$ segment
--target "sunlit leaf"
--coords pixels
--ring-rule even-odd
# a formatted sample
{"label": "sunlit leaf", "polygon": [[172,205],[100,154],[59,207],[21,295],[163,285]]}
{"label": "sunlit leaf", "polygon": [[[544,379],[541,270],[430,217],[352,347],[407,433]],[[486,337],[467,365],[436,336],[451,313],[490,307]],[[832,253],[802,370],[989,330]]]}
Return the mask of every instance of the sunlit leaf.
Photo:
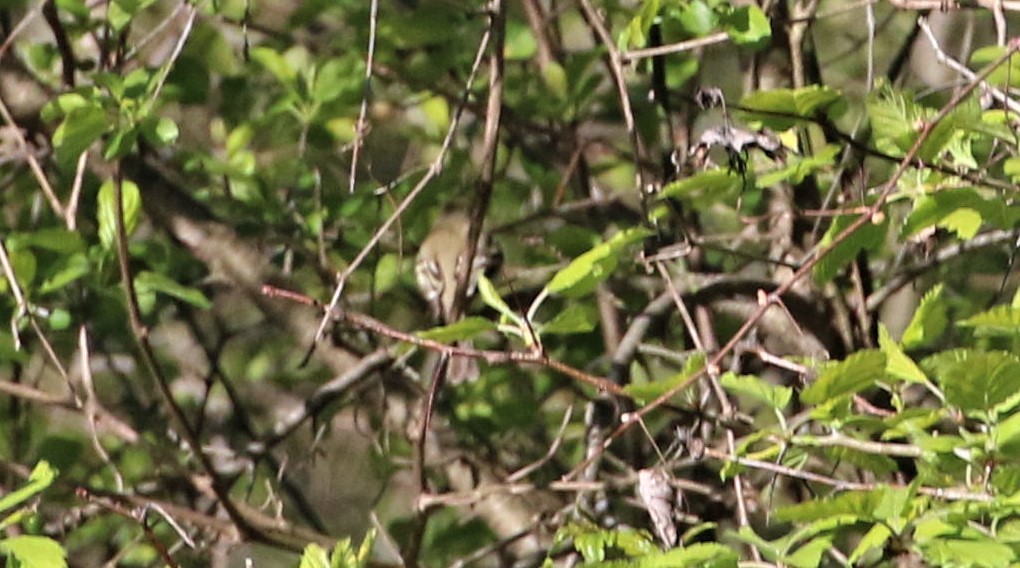
{"label": "sunlit leaf", "polygon": [[[98,221],[100,241],[108,249],[113,247],[117,237],[116,221],[117,211],[114,182],[109,180],[101,186],[98,196]],[[141,207],[141,198],[138,186],[130,180],[123,180],[121,187],[121,198],[125,236],[130,236],[138,224]]]}
{"label": "sunlit leaf", "polygon": [[929,345],[943,334],[948,324],[948,317],[946,304],[942,296],[943,285],[939,283],[926,293],[923,297],[904,333],[901,340],[904,349],[914,349]]}
{"label": "sunlit leaf", "polygon": [[847,357],[844,361],[828,364],[815,380],[802,392],[801,399],[805,402],[812,404],[817,404],[849,394],[854,394],[871,386],[876,382],[885,377],[886,357],[882,352],[875,350],[861,350]]}

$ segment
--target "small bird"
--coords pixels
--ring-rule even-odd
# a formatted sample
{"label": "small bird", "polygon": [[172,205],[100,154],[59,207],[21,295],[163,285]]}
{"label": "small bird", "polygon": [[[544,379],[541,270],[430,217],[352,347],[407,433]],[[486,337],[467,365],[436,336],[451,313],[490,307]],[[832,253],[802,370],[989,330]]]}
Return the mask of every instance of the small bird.
{"label": "small bird", "polygon": [[[470,220],[464,213],[458,212],[444,213],[435,223],[431,231],[422,244],[416,259],[415,272],[418,285],[422,294],[432,307],[435,317],[446,325],[460,318],[452,312],[456,291],[458,277],[466,261]],[[479,240],[477,252],[474,256],[468,282],[467,296],[471,297],[476,289],[479,276],[490,267],[492,259],[487,249],[487,238],[483,235]]]}
{"label": "small bird", "polygon": [[[435,318],[444,324],[454,323],[461,315],[453,312],[458,278],[466,263],[470,220],[463,212],[449,212],[440,216],[434,224],[432,230],[423,242],[416,257],[415,274],[419,290],[431,307]],[[481,236],[468,278],[467,297],[471,297],[475,292],[480,275],[493,267],[496,256],[489,253],[486,235]],[[478,379],[479,372],[476,360],[465,358],[454,358],[451,362],[448,378],[454,384]],[[470,343],[464,341],[461,346],[470,348]]]}

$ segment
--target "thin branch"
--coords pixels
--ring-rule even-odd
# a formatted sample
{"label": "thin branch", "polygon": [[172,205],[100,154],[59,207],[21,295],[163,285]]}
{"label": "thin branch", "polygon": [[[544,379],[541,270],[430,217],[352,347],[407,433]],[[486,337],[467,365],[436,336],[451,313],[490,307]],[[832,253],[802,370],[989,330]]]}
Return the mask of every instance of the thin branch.
{"label": "thin branch", "polygon": [[376,35],[378,23],[378,0],[371,0],[370,4],[369,27],[369,39],[366,57],[366,68],[363,89],[363,94],[355,129],[355,137],[353,142],[352,155],[349,177],[349,193],[353,194],[355,190],[359,158],[366,127],[366,120],[369,100],[372,95],[372,78],[374,62]]}
{"label": "thin branch", "polygon": [[[767,295],[755,311],[712,359],[707,362],[701,372],[695,373],[638,410],[634,418],[641,418],[665,404],[675,396],[685,390],[703,375],[706,369],[721,366],[722,361],[755,327],[773,305],[779,304],[780,300],[796,283],[809,274],[820,261],[848,238],[873,220],[879,213],[898,186],[898,182],[909,169],[924,143],[931,135],[933,129],[962,103],[964,99],[972,93],[988,75],[1010,60],[1020,49],[1020,40],[1012,40],[1004,54],[959,92],[931,119],[925,122],[915,141],[896,169],[885,183],[867,214],[860,217],[832,239],[830,243],[816,254],[807,259],[789,279]],[[630,428],[635,420],[629,420],[620,424],[602,446],[603,450],[613,441]],[[584,469],[596,456],[590,456],[566,475],[563,479],[569,479]]]}
{"label": "thin branch", "polygon": [[337,308],[348,278],[356,271],[379,242],[383,236],[432,180],[442,171],[443,165],[464,111],[480,66],[488,47],[492,33],[491,26],[486,28],[479,45],[459,104],[452,118],[443,142],[437,155],[425,174],[397,206],[391,216],[378,228],[373,236],[346,268],[339,274],[334,292],[313,339],[303,360],[303,365],[310,359],[317,345],[324,335],[333,311]]}

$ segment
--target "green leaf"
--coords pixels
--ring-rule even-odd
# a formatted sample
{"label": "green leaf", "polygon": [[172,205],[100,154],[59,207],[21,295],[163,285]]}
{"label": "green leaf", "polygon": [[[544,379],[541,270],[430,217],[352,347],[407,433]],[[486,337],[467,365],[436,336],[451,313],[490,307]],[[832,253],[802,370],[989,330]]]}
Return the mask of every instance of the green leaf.
{"label": "green leaf", "polygon": [[638,227],[620,231],[609,240],[596,246],[575,259],[566,267],[555,274],[545,288],[548,293],[562,295],[572,299],[591,293],[598,284],[610,277],[616,268],[620,257],[628,245],[643,239],[651,233],[646,229]]}
{"label": "green leaf", "polygon": [[877,490],[871,491],[857,491],[840,493],[834,497],[813,500],[798,504],[779,508],[775,514],[777,520],[800,523],[817,521],[832,518],[838,516],[846,516],[864,521],[872,519],[871,513],[882,499],[881,493]]}
{"label": "green leaf", "polygon": [[761,49],[767,46],[771,38],[771,23],[763,11],[755,5],[737,7],[725,15],[722,20],[725,30],[736,45],[756,49]]}
{"label": "green leaf", "polygon": [[[857,257],[862,250],[872,251],[878,249],[884,242],[887,230],[888,219],[879,224],[866,223],[824,255],[815,266],[813,273],[816,282],[820,284],[829,282]],[[838,236],[858,219],[860,215],[844,215],[836,218],[824,235],[819,245],[823,250],[833,242]]]}
{"label": "green leaf", "polygon": [[886,525],[879,523],[875,523],[871,528],[860,540],[852,552],[848,559],[851,565],[855,565],[863,556],[873,550],[882,549],[893,534]]}
{"label": "green leaf", "polygon": [[0,512],[9,510],[20,505],[30,498],[44,490],[52,484],[58,474],[56,470],[50,466],[48,462],[44,460],[39,461],[31,473],[26,484],[0,498]]}
{"label": "green leaf", "polygon": [[375,268],[374,279],[376,293],[382,294],[392,289],[398,283],[400,275],[400,256],[393,253],[387,253],[380,258]]}
{"label": "green leaf", "polygon": [[554,61],[550,61],[541,72],[543,82],[555,99],[559,101],[566,100],[568,95],[568,85],[566,73],[563,67]]}
{"label": "green leaf", "polygon": [[929,380],[917,364],[909,357],[902,350],[891,338],[885,325],[879,323],[879,349],[886,355],[887,365],[886,370],[889,375],[906,381],[923,384]]}
{"label": "green leaf", "polygon": [[797,568],[814,568],[821,565],[821,557],[832,544],[832,537],[826,536],[813,539],[806,544],[798,548],[795,553],[783,556],[781,562]]}
{"label": "green leaf", "polygon": [[330,564],[328,556],[325,550],[317,544],[311,543],[306,546],[300,559],[299,568],[330,568]]}
{"label": "green leaf", "polygon": [[970,540],[948,539],[935,539],[922,548],[925,560],[932,566],[972,566],[996,568],[1012,566],[1016,559],[1016,554],[1010,546],[991,539]]}
{"label": "green leaf", "polygon": [[[989,74],[986,80],[991,84],[1001,86],[1009,85],[1012,89],[1020,86],[1020,61],[1015,57],[1011,57],[1007,64],[1000,66]],[[972,54],[970,63],[972,67],[983,69],[1005,55],[1006,51],[1005,46],[993,45],[978,49]]]}
{"label": "green leaf", "polygon": [[52,539],[47,537],[27,535],[18,535],[0,540],[0,551],[17,561],[17,567],[22,568],[65,568],[67,565],[65,553],[59,543]]}
{"label": "green leaf", "polygon": [[83,253],[78,253],[61,259],[55,265],[56,270],[48,277],[42,283],[37,290],[39,295],[44,295],[56,291],[61,290],[73,282],[89,274],[92,270],[92,266],[87,256]]}
{"label": "green leaf", "polygon": [[692,37],[702,37],[714,32],[718,24],[719,14],[711,8],[702,0],[692,0],[683,5],[673,16],[682,27],[683,31],[688,35]]}
{"label": "green leaf", "polygon": [[963,327],[974,327],[976,336],[1015,336],[1020,335],[1020,307],[1001,305],[975,315],[957,324]]}
{"label": "green leaf", "polygon": [[834,165],[836,157],[841,150],[840,146],[833,144],[828,144],[811,156],[794,156],[788,159],[785,165],[778,170],[758,175],[756,181],[756,186],[760,188],[768,188],[782,182],[788,182],[792,184],[799,184],[808,176],[813,174],[819,170]]}
{"label": "green leaf", "polygon": [[505,317],[512,321],[517,322],[521,321],[521,317],[509,307],[499,294],[492,282],[483,274],[479,276],[478,287],[478,292],[484,303]]}
{"label": "green leaf", "polygon": [[418,337],[444,343],[452,343],[474,338],[483,333],[496,329],[496,325],[490,320],[480,317],[467,317],[456,322],[445,326],[437,327],[415,333]]}
{"label": "green leaf", "polygon": [[1008,228],[1014,226],[1017,216],[1015,210],[1005,206],[1001,200],[982,198],[974,188],[962,188],[923,195],[915,201],[914,206],[903,227],[901,234],[905,237],[910,237],[931,226],[937,226],[956,232],[962,239],[970,239],[976,234],[983,222],[989,222],[1001,228]]}
{"label": "green leaf", "polygon": [[720,382],[723,387],[736,395],[747,396],[764,403],[776,410],[783,410],[789,403],[792,397],[792,388],[774,385],[756,376],[746,375],[737,375],[731,372],[727,372],[720,378]]}
{"label": "green leaf", "polygon": [[283,55],[269,47],[255,47],[250,50],[251,60],[257,63],[272,74],[283,85],[293,89],[296,85],[297,73],[294,67],[287,61]]}
{"label": "green leaf", "polygon": [[66,310],[62,308],[57,308],[52,310],[47,320],[48,323],[51,329],[58,331],[67,329],[70,325],[72,320],[70,313]]}
{"label": "green leaf", "polygon": [[739,559],[736,552],[727,546],[717,543],[696,543],[685,547],[678,548],[659,554],[646,556],[639,558],[635,566],[642,568],[683,568],[690,567],[723,568],[737,568]]}
{"label": "green leaf", "polygon": [[802,392],[801,399],[805,402],[812,404],[819,404],[843,396],[857,393],[869,387],[879,380],[885,377],[886,359],[885,354],[877,350],[861,350],[851,355],[843,361],[827,365],[815,381]]}
{"label": "green leaf", "polygon": [[41,228],[32,232],[10,235],[7,242],[13,247],[30,247],[63,254],[77,253],[85,250],[85,242],[79,233],[61,228]]}
{"label": "green leaf", "polygon": [[724,201],[727,197],[734,196],[744,188],[745,180],[740,174],[728,169],[716,169],[703,171],[667,184],[662,189],[659,194],[659,199],[674,198],[692,201],[700,199],[710,203]]}
{"label": "green leaf", "polygon": [[141,271],[135,276],[134,283],[138,294],[161,293],[178,299],[200,309],[208,309],[213,305],[200,290],[182,285],[168,277],[162,274],[150,271]]}
{"label": "green leaf", "polygon": [[704,353],[698,353],[687,359],[681,372],[666,379],[647,383],[632,383],[624,387],[623,391],[641,404],[646,404],[688,380],[693,376],[699,373],[704,369],[705,357]]}
{"label": "green leaf", "polygon": [[1000,351],[985,351],[970,349],[957,349],[940,353],[925,360],[923,366],[928,368],[945,393],[946,402],[964,411],[982,415],[994,414],[996,406],[1005,402],[1020,391],[1020,361],[1011,353]]}
{"label": "green leaf", "polygon": [[948,317],[946,304],[941,295],[944,286],[940,282],[925,294],[906,329],[901,340],[903,347],[908,350],[928,346],[942,335],[948,324]]}
{"label": "green leaf", "polygon": [[176,141],[179,135],[179,130],[175,122],[168,118],[151,116],[146,119],[143,124],[143,134],[149,142],[156,146],[164,146],[169,145]]}
{"label": "green leaf", "polygon": [[[100,189],[98,196],[98,223],[100,240],[105,248],[110,249],[114,246],[117,237],[116,224],[116,210],[115,189],[113,181],[105,181]],[[128,237],[132,234],[138,223],[141,206],[141,200],[138,186],[130,180],[123,180],[121,189],[122,205],[125,232]]]}
{"label": "green leaf", "polygon": [[569,305],[561,311],[549,322],[540,326],[540,333],[545,334],[571,334],[588,333],[595,329],[597,322],[597,315],[593,306],[579,303]]}
{"label": "green leaf", "polygon": [[764,91],[757,91],[741,99],[739,114],[745,121],[778,131],[783,131],[814,118],[820,114],[835,117],[842,113],[846,106],[846,102],[842,94],[832,88],[818,85],[813,85],[797,89],[776,89]]}
{"label": "green leaf", "polygon": [[88,104],[69,112],[53,134],[52,141],[58,161],[63,167],[67,167],[77,160],[80,154],[85,151],[97,140],[110,129],[111,123],[109,116],[99,105]]}
{"label": "green leaf", "polygon": [[622,52],[632,48],[639,48],[647,46],[647,33],[653,23],[658,16],[660,5],[660,0],[647,0],[641,4],[640,8],[635,15],[621,33],[617,43],[618,47]]}

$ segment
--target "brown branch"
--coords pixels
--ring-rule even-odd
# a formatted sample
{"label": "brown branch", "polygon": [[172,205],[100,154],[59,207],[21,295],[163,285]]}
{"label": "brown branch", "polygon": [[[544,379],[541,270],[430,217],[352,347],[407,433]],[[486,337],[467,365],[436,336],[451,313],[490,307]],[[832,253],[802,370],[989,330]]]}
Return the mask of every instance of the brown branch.
{"label": "brown branch", "polygon": [[[638,410],[632,418],[621,423],[602,446],[602,452],[613,441],[630,428],[637,419],[641,418],[665,404],[700,378],[707,369],[720,367],[724,358],[747,336],[773,305],[778,305],[783,295],[790,291],[795,284],[810,273],[818,262],[851,236],[878,216],[889,198],[897,187],[899,181],[911,166],[925,141],[929,138],[935,126],[943,120],[969,96],[987,76],[1011,59],[1020,49],[1020,40],[1014,39],[1010,43],[1006,52],[951,99],[932,119],[925,121],[914,143],[902,159],[900,164],[883,186],[873,205],[869,209],[869,213],[858,218],[832,240],[829,245],[807,260],[802,265],[789,279],[770,293],[766,294],[764,300],[721,350],[707,362],[701,372],[692,374],[689,378],[672,388]],[[588,458],[563,477],[568,480],[584,469],[597,455]]]}

